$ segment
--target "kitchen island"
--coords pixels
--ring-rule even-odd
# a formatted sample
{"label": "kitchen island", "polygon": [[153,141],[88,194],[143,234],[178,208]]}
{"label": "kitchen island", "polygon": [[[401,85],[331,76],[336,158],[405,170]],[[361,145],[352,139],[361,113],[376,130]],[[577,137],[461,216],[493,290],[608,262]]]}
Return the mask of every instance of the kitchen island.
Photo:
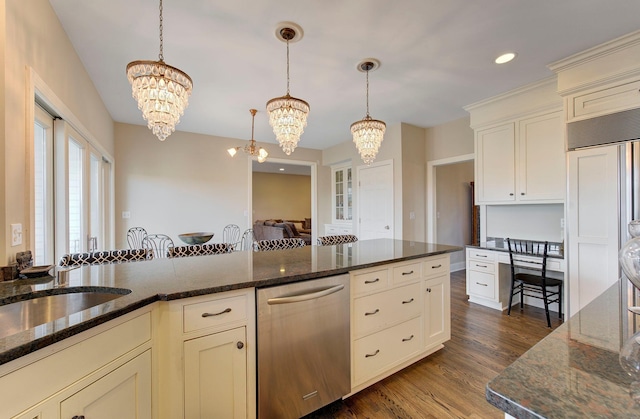
{"label": "kitchen island", "polygon": [[588,417],[611,418],[623,418],[640,417],[640,405],[635,404],[629,394],[629,387],[632,381],[619,364],[619,348],[629,334],[623,332],[622,321],[626,308],[621,309],[620,284],[616,283],[606,291],[533,347],[486,385],[486,399],[509,415],[520,419],[533,418],[584,418]]}
{"label": "kitchen island", "polygon": [[[255,289],[344,274],[350,274],[353,287],[355,272],[362,278],[388,271],[388,281],[375,282],[375,288],[360,295],[394,293],[397,287],[425,287],[430,298],[415,296],[416,311],[407,311],[406,317],[388,320],[363,333],[386,333],[401,321],[419,325],[419,334],[411,340],[412,352],[397,353],[397,362],[387,359],[359,381],[364,386],[442,347],[442,342],[448,339],[448,301],[438,296],[448,296],[449,254],[463,249],[452,246],[385,239],[377,239],[336,246],[308,246],[304,248],[270,252],[238,252],[220,255],[156,260],[99,266],[85,266],[69,271],[68,282],[59,285],[54,278],[22,280],[0,283],[0,304],[72,290],[97,291],[113,288],[132,291],[105,303],[0,339],[0,387],[12,400],[22,398],[15,388],[38,379],[37,385],[16,406],[4,405],[0,412],[8,417],[23,412],[19,417],[56,417],[66,404],[72,417],[86,405],[98,406],[88,396],[114,394],[110,389],[115,388],[142,398],[131,404],[132,408],[154,405],[140,417],[176,417],[184,415],[182,406],[196,406],[196,402],[176,400],[176,396],[197,394],[199,390],[187,391],[188,386],[199,383],[197,376],[204,366],[193,366],[188,359],[200,362],[198,353],[220,347],[236,358],[233,371],[221,371],[220,374],[236,374],[233,383],[245,382],[246,390],[238,390],[247,402],[233,401],[233,417],[253,417],[255,413]],[[121,381],[107,383],[117,371],[122,374]],[[216,314],[230,312],[234,311],[227,321]],[[443,335],[435,326],[447,326]],[[97,391],[91,383],[103,385]],[[429,317],[439,313],[447,318]],[[431,302],[439,309],[429,309]],[[77,368],[67,368],[69,361]],[[158,385],[151,386],[151,376]],[[236,371],[235,364],[244,368]],[[223,390],[230,388],[216,384]],[[121,403],[111,400],[110,405]],[[70,396],[85,393],[82,397]]]}

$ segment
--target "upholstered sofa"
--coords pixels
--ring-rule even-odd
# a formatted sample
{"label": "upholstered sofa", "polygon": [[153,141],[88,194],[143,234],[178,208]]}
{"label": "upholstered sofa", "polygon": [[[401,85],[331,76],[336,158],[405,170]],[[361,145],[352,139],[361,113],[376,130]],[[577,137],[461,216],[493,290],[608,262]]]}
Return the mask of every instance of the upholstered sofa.
{"label": "upholstered sofa", "polygon": [[254,235],[256,241],[263,240],[270,240],[286,238],[300,238],[304,240],[307,245],[311,244],[311,229],[298,229],[299,225],[305,226],[301,221],[290,221],[279,219],[271,219],[269,220],[255,220],[253,227]]}

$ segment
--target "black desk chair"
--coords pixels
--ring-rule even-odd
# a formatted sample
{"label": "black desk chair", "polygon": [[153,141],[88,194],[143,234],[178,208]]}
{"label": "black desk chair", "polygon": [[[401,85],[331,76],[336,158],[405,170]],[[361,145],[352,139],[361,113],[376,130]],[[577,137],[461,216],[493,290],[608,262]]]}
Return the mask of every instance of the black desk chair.
{"label": "black desk chair", "polygon": [[[520,307],[523,308],[524,295],[543,300],[548,327],[552,327],[549,312],[549,304],[557,303],[559,316],[562,319],[562,295],[563,281],[548,277],[546,270],[548,253],[548,242],[540,242],[511,239],[507,238],[511,268],[511,282],[508,312],[510,316],[513,297],[518,294],[520,295]],[[522,256],[530,256],[543,259],[540,261],[533,261]]]}

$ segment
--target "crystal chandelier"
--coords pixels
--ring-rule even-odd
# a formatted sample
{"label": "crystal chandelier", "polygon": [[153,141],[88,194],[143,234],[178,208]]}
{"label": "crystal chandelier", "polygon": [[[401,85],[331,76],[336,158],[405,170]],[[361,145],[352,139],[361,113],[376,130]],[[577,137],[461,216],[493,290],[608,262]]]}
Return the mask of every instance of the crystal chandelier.
{"label": "crystal chandelier", "polygon": [[289,22],[285,22],[276,31],[276,35],[279,39],[287,44],[287,91],[285,96],[274,98],[268,101],[266,105],[266,109],[269,114],[269,122],[278,141],[284,152],[289,155],[294,151],[307,124],[307,117],[310,109],[309,104],[305,101],[291,96],[289,86],[290,81],[289,70],[289,42],[296,42],[302,38],[302,31],[299,26]]}
{"label": "crystal chandelier", "polygon": [[191,78],[185,72],[164,63],[163,48],[163,11],[162,0],[160,0],[160,32],[160,49],[158,61],[134,61],[129,63],[126,68],[128,79],[132,87],[132,95],[138,104],[138,108],[142,111],[143,117],[148,123],[148,127],[157,136],[160,141],[164,141],[175,129],[188,104],[188,99],[191,94],[193,85]]}
{"label": "crystal chandelier", "polygon": [[383,121],[372,119],[369,114],[369,71],[373,71],[379,67],[379,61],[372,59],[368,59],[358,64],[358,70],[366,73],[366,115],[362,120],[355,122],[351,125],[351,131],[353,136],[353,140],[363,161],[368,165],[375,159],[382,141],[386,129],[386,125]]}
{"label": "crystal chandelier", "polygon": [[237,151],[241,150],[251,156],[257,157],[258,163],[263,163],[268,156],[268,152],[264,149],[262,147],[258,148],[254,139],[254,122],[257,111],[256,109],[249,109],[252,116],[252,124],[251,139],[249,143],[243,147],[237,147],[229,148],[227,151],[232,157],[236,155]]}

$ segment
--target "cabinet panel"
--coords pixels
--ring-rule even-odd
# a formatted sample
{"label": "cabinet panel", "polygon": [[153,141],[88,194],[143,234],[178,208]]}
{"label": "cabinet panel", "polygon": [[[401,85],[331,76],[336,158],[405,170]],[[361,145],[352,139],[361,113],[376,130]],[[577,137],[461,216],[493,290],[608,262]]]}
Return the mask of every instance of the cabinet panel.
{"label": "cabinet panel", "polygon": [[425,347],[430,347],[449,340],[451,335],[450,320],[450,280],[448,275],[444,275],[436,278],[425,281],[423,288],[425,293],[424,304],[424,311],[425,315],[424,320],[425,331],[424,333]]}
{"label": "cabinet panel", "polygon": [[431,258],[424,262],[423,267],[423,277],[432,277],[439,276],[446,273],[448,274],[450,269],[450,263],[449,256],[445,256],[443,257]]}
{"label": "cabinet panel", "polygon": [[422,275],[422,262],[417,262],[415,263],[407,264],[402,266],[398,266],[393,268],[393,282],[398,283],[405,282],[420,278]]}
{"label": "cabinet panel", "polygon": [[365,273],[355,274],[352,277],[352,287],[354,295],[360,295],[385,289],[388,285],[388,268]]}
{"label": "cabinet panel", "polygon": [[417,283],[376,294],[355,299],[353,311],[353,330],[354,336],[359,337],[393,324],[420,315],[421,311],[421,303],[419,299],[420,293],[420,284]]}
{"label": "cabinet panel", "polygon": [[184,374],[185,378],[184,401],[185,410],[184,414],[186,418],[243,418],[247,417],[246,384],[246,330],[244,326],[234,329],[190,340],[184,343]]}
{"label": "cabinet panel", "polygon": [[151,418],[151,349],[147,351],[96,381],[62,402],[60,406],[61,418],[71,418],[77,416],[95,419],[126,418]]}
{"label": "cabinet panel", "polygon": [[563,131],[563,122],[561,112],[556,112],[520,121],[518,172],[519,176],[518,201],[565,200],[565,149]]}
{"label": "cabinet panel", "polygon": [[422,346],[421,318],[416,318],[393,327],[363,338],[359,339],[354,342],[354,376],[356,383],[360,383],[375,376],[384,371],[387,367],[420,350]]}
{"label": "cabinet panel", "polygon": [[592,117],[638,107],[640,106],[640,81],[628,83],[588,93],[581,93],[569,98],[569,122],[573,119],[582,119],[585,117]]}
{"label": "cabinet panel", "polygon": [[468,269],[475,271],[484,272],[493,274],[495,271],[495,264],[492,262],[479,261],[473,260],[469,260],[469,264]]}
{"label": "cabinet panel", "polygon": [[515,201],[515,134],[513,122],[493,128],[476,131],[476,171],[477,203]]}
{"label": "cabinet panel", "polygon": [[184,331],[185,333],[209,327],[213,327],[222,325],[236,321],[240,321],[246,319],[247,313],[247,299],[246,295],[241,295],[236,297],[214,299],[201,303],[185,305],[183,309],[184,313]]}

